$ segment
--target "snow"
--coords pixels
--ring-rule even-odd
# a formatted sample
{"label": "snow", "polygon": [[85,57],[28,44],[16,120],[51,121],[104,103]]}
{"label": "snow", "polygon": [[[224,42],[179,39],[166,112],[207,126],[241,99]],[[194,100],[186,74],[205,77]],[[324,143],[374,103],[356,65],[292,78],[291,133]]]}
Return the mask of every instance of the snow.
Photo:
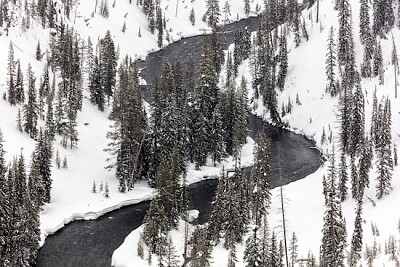
{"label": "snow", "polygon": [[[299,47],[295,48],[292,35],[288,40],[289,66],[285,89],[278,93],[278,104],[279,108],[290,99],[294,103],[292,113],[285,115],[284,120],[292,131],[303,134],[313,139],[326,156],[332,151],[332,144],[321,144],[322,130],[324,126],[327,136],[329,127],[333,132],[334,142],[337,142],[338,130],[337,110],[338,100],[325,93],[326,82],[325,69],[326,42],[331,24],[335,29],[335,39],[337,39],[337,12],[333,12],[333,1],[320,1],[320,23],[315,22],[316,7],[303,11],[303,16],[306,20],[308,33],[310,38],[308,42],[303,39]],[[327,173],[327,163],[318,170],[304,179],[291,183],[283,188],[285,203],[288,237],[295,232],[299,240],[299,258],[306,258],[309,250],[318,258],[322,234],[323,216],[325,209],[322,191],[322,176]],[[363,204],[363,254],[367,245],[371,248],[375,241],[381,249],[373,263],[373,266],[395,266],[394,262],[389,260],[389,256],[384,254],[385,243],[391,235],[398,239],[400,212],[396,204],[400,202],[400,167],[395,167],[393,171],[392,191],[378,201],[375,196],[375,179],[377,175],[375,167],[370,173],[370,187],[366,189]],[[366,130],[370,129],[370,123],[373,93],[376,87],[378,100],[387,96],[391,99],[392,115],[392,135],[393,141],[399,148],[400,130],[400,121],[398,117],[400,110],[399,98],[395,98],[393,64],[391,66],[392,34],[398,51],[400,46],[400,32],[398,28],[394,28],[385,40],[381,40],[384,61],[385,77],[385,85],[379,85],[378,78],[363,79],[362,83],[365,99]],[[149,266],[137,256],[135,249],[141,227],[131,233],[113,255],[113,266]],[[279,189],[273,189],[272,194],[272,204],[268,218],[270,227],[282,238],[283,233]],[[351,238],[354,227],[355,210],[357,203],[349,197],[342,204],[343,214],[347,223],[347,251],[349,251]],[[359,38],[359,1],[352,1],[352,5],[357,67],[361,65],[363,53]],[[226,266],[228,257],[228,251],[219,245],[212,252],[212,266]],[[250,87],[251,81],[250,60],[246,60],[239,68],[238,80],[244,74]],[[252,105],[254,113],[268,120],[268,114],[260,101],[253,101]],[[237,257],[239,261],[236,266],[244,266],[243,259],[244,244],[237,244]],[[175,245],[181,248],[182,240],[181,232],[173,231],[172,236]],[[371,224],[376,225],[379,231],[379,236],[373,235]],[[298,94],[302,105],[295,104],[296,94]],[[249,90],[249,99],[253,98],[253,92]],[[367,265],[366,261],[363,256],[362,265]],[[225,77],[221,77],[221,84]],[[314,21],[310,20],[311,15]]]}
{"label": "snow", "polygon": [[[54,151],[59,150],[61,161],[66,155],[68,162],[68,169],[62,169],[52,168],[52,198],[50,203],[45,205],[40,215],[41,229],[41,246],[45,241],[45,237],[55,232],[71,221],[82,219],[94,219],[112,210],[152,198],[153,191],[144,181],[135,185],[134,189],[124,194],[117,191],[118,181],[114,176],[114,172],[105,171],[104,167],[108,165],[106,161],[109,156],[103,149],[107,146],[106,134],[111,124],[107,117],[110,111],[108,106],[104,112],[100,112],[88,101],[88,93],[85,88],[84,95],[83,111],[79,112],[77,121],[78,125],[79,140],[77,149],[65,149],[61,147],[59,136],[54,143]],[[87,41],[88,36],[95,45],[98,39],[103,37],[109,29],[119,51],[120,59],[127,54],[136,59],[144,59],[149,52],[157,50],[157,36],[149,32],[147,20],[140,8],[136,6],[136,0],[130,5],[128,0],[117,1],[114,8],[109,0],[110,17],[105,18],[98,14],[93,14],[96,0],[78,1],[77,9],[71,12],[70,20],[63,18],[66,24],[74,28],[83,40]],[[15,27],[10,28],[7,36],[4,32],[0,37],[0,63],[3,68],[0,74],[0,95],[7,91],[6,72],[8,49],[11,40],[14,46],[15,60],[21,60],[21,69],[25,73],[29,62],[37,77],[36,82],[36,89],[39,85],[39,77],[43,72],[45,59],[40,62],[35,59],[36,46],[39,41],[43,53],[48,49],[50,29],[43,29],[38,21],[32,20],[30,27],[26,32],[22,32],[19,26],[23,16],[16,16],[18,20]],[[167,25],[171,39],[175,41],[185,36],[197,35],[209,31],[207,24],[200,19],[206,9],[204,1],[190,1],[186,0],[172,1],[163,1],[162,8],[166,17]],[[0,123],[5,141],[6,158],[9,162],[16,155],[23,153],[29,167],[30,154],[34,151],[35,143],[26,133],[20,133],[16,128],[16,116],[20,105],[11,107],[7,101],[0,100],[0,112],[9,116],[1,116]],[[210,161],[200,170],[195,170],[193,165],[189,165],[188,176],[188,184],[199,181],[206,177],[212,178],[219,175],[222,165],[227,169],[233,168],[233,161],[231,157],[216,167]],[[252,150],[254,142],[249,138],[248,143],[242,151],[242,166],[249,166],[252,162]],[[231,21],[244,18],[242,4],[231,1],[232,9]],[[104,187],[107,181],[111,195],[108,199],[104,197],[104,190],[99,192],[100,182]],[[189,12],[193,6],[196,13],[196,23],[193,27],[189,21]],[[58,0],[56,5],[60,10],[59,20],[63,15],[63,3]],[[257,0],[252,3],[253,16],[256,4],[261,5],[262,0]],[[94,180],[97,186],[97,194],[92,194],[92,187]],[[178,16],[175,17],[175,3],[179,3]],[[123,34],[122,27],[125,21],[127,29]],[[44,126],[44,121],[39,121],[39,126]],[[141,80],[141,84],[146,84],[146,80]],[[141,37],[137,36],[140,27]],[[50,72],[50,78],[54,77]]]}
{"label": "snow", "polygon": [[[77,149],[63,149],[57,138],[54,148],[59,150],[61,159],[66,155],[68,159],[68,169],[53,168],[52,202],[46,205],[41,213],[42,246],[46,236],[53,233],[72,220],[83,219],[93,219],[115,209],[152,198],[153,192],[146,182],[137,183],[134,189],[124,194],[118,192],[114,174],[105,170],[107,155],[103,150],[107,145],[106,133],[109,129],[108,109],[102,114],[85,98],[82,112],[78,113],[78,124],[79,140]],[[323,0],[320,4],[320,22],[310,21],[310,14],[315,18],[316,7],[303,11],[310,39],[296,48],[289,37],[289,68],[284,91],[278,94],[278,107],[287,102],[289,96],[294,103],[298,93],[302,105],[294,105],[292,112],[283,118],[292,130],[312,138],[325,153],[331,150],[331,144],[321,144],[322,127],[328,133],[329,126],[336,137],[338,132],[336,115],[337,99],[325,94],[325,65],[326,43],[330,26],[337,28],[337,13],[332,11],[333,1]],[[109,29],[119,49],[121,58],[126,54],[142,60],[150,51],[157,50],[157,36],[149,33],[146,18],[136,4],[129,5],[129,0],[116,1],[115,9],[109,0],[110,17],[106,19],[96,13],[92,16],[95,0],[82,0],[67,23],[75,28],[85,41],[89,36],[95,44]],[[326,172],[326,166],[322,166],[318,171],[304,179],[284,187],[286,213],[289,233],[295,232],[299,239],[299,254],[303,259],[310,250],[318,256],[321,234],[324,203],[322,192],[322,177]],[[375,239],[383,247],[390,234],[398,236],[397,226],[400,214],[395,205],[400,202],[400,168],[395,166],[392,183],[393,191],[378,202],[375,198],[375,169],[370,174],[371,185],[365,195],[376,201],[376,207],[365,197],[363,211],[364,244],[371,246]],[[6,67],[8,47],[11,40],[14,45],[15,59],[20,59],[22,70],[26,70],[29,62],[38,78],[43,71],[44,63],[35,60],[36,43],[41,42],[42,51],[47,51],[49,40],[49,29],[45,30],[34,20],[29,30],[23,34],[18,26],[10,29],[7,37],[3,30],[0,36],[0,64],[3,68],[0,74],[0,96],[6,91]],[[166,18],[171,41],[209,31],[207,24],[201,20],[205,10],[205,1],[174,0],[164,0],[162,8]],[[373,90],[377,88],[378,100],[385,96],[390,97],[393,117],[392,134],[394,143],[399,147],[400,137],[400,121],[397,117],[400,111],[400,100],[394,98],[394,71],[390,62],[392,46],[392,40],[390,34],[388,40],[381,40],[385,72],[385,85],[379,85],[378,78],[363,79],[362,86],[366,94],[366,129],[369,129]],[[23,153],[27,163],[36,143],[28,135],[17,130],[15,121],[19,106],[11,107],[7,101],[0,100],[0,116],[0,125],[5,141],[6,158],[9,162],[16,154]],[[146,262],[137,257],[135,249],[141,227],[130,234],[113,256],[114,266],[148,266]],[[234,161],[230,158],[214,168],[210,161],[199,172],[190,164],[187,177],[189,183],[218,176],[223,165],[227,169],[232,168]],[[281,216],[279,212],[278,190],[274,189],[269,219],[271,228],[281,233]],[[353,20],[357,66],[362,62],[362,48],[358,37],[359,27],[358,17],[359,1],[352,1]],[[346,218],[349,242],[353,228],[356,203],[349,198],[343,204],[343,212]],[[228,252],[219,245],[214,249],[212,266],[226,266]],[[254,141],[249,138],[243,150],[241,162],[243,166],[251,166]],[[242,1],[229,0],[231,5],[231,20],[244,18]],[[94,194],[90,191],[94,180],[99,187],[101,182],[109,184],[110,198],[105,198],[102,192]],[[182,249],[183,231],[173,231],[171,234],[181,256]],[[240,66],[239,70],[247,79],[249,89],[251,82],[249,59]],[[395,266],[382,252],[374,262],[374,266]],[[261,102],[255,103],[253,112],[268,119]],[[392,32],[398,51],[400,50],[400,31],[396,27]],[[242,266],[243,244],[237,246],[238,266]],[[191,7],[195,9],[196,23],[193,27],[188,20]],[[380,236],[372,236],[371,223],[375,223],[380,231]],[[255,14],[256,5],[262,6],[262,0],[253,0],[251,16]],[[123,34],[122,25],[126,22],[127,30]],[[175,16],[177,2],[179,16]],[[224,1],[219,3],[222,11]],[[139,27],[142,37],[138,36]],[[254,93],[250,89],[249,97]]]}

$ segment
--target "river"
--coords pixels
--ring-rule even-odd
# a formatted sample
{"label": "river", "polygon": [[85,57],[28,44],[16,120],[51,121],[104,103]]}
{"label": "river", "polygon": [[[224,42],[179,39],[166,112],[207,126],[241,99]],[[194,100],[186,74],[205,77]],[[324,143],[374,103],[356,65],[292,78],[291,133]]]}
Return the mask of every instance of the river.
{"label": "river", "polygon": [[[149,201],[134,205],[128,206],[106,214],[95,220],[87,221],[74,221],[52,235],[47,237],[44,245],[39,251],[36,267],[61,267],[78,266],[109,267],[112,254],[122,243],[127,235],[142,224],[145,213],[149,206]],[[273,171],[272,178],[272,187],[283,185],[303,178],[316,171],[320,165],[320,154],[314,143],[303,136],[295,134],[287,130],[277,128],[250,114],[251,137],[254,138],[257,130],[264,130],[272,141],[272,167]],[[147,56],[146,61],[141,63],[142,72],[141,76],[151,83],[160,71],[163,59],[175,60],[177,58],[184,61],[190,55],[194,56],[198,65],[200,61],[205,36],[195,36],[183,39]],[[192,208],[200,210],[199,223],[207,221],[211,202],[218,182],[217,180],[207,180],[191,185],[189,191]],[[252,31],[257,30],[258,18],[250,18],[227,25],[223,28],[224,36],[227,44],[233,43],[236,28],[248,27]],[[144,96],[148,99],[150,91],[144,88]],[[281,165],[278,164],[278,145],[280,149]],[[282,179],[278,178],[280,171]]]}

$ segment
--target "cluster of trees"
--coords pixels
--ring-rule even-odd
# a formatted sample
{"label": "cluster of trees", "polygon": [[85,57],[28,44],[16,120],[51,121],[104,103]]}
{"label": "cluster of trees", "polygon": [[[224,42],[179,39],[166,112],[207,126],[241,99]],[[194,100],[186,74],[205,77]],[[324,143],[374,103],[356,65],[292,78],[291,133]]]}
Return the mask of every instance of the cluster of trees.
{"label": "cluster of trees", "polygon": [[[244,241],[249,225],[253,225],[253,230],[246,241],[246,246],[243,259],[247,266],[274,266],[279,267],[284,266],[283,262],[285,251],[283,243],[274,232],[270,232],[268,225],[267,215],[271,200],[270,190],[271,168],[271,146],[270,141],[264,133],[258,133],[254,153],[254,166],[250,177],[246,177],[239,167],[231,171],[222,171],[220,180],[213,205],[209,223],[203,226],[196,226],[191,232],[185,226],[185,239],[183,261],[185,266],[210,266],[212,248],[222,241],[224,246],[229,252],[227,266],[235,266],[237,261],[236,250],[236,244]],[[138,243],[138,254],[141,258],[145,257],[145,247],[147,252],[146,260],[151,264],[154,253],[157,257],[158,263],[162,266],[178,266],[179,259],[170,237],[169,231],[177,226],[180,216],[186,218],[184,214],[188,206],[185,185],[185,180],[180,187],[179,154],[175,150],[170,160],[163,160],[160,164],[156,177],[157,193],[145,218],[144,228]],[[296,236],[294,232],[289,246],[290,254],[290,261],[292,265],[296,262],[298,248]],[[315,257],[309,254],[310,262],[315,263]]]}
{"label": "cluster of trees", "polygon": [[293,31],[296,47],[300,45],[302,38],[308,41],[308,35],[304,19],[301,22],[300,6],[296,0],[288,1],[270,1],[266,2],[265,10],[262,15],[256,39],[254,42],[256,45],[253,51],[252,62],[253,79],[252,83],[256,99],[262,97],[264,104],[267,108],[270,114],[271,119],[276,123],[280,123],[281,119],[278,111],[276,95],[276,87],[283,91],[285,84],[285,80],[287,73],[288,63],[287,52],[287,30]]}
{"label": "cluster of trees", "polygon": [[[337,1],[336,7],[338,11],[339,25],[337,49],[334,38],[334,31],[332,27],[328,38],[326,62],[326,69],[327,81],[326,92],[333,96],[339,95],[340,148],[341,152],[339,178],[339,197],[342,201],[346,199],[347,193],[347,181],[351,178],[351,190],[353,198],[362,200],[365,187],[369,187],[369,172],[372,167],[373,147],[377,158],[378,173],[377,198],[381,198],[385,194],[389,193],[390,189],[391,172],[393,165],[391,142],[391,120],[390,99],[385,99],[378,104],[375,91],[374,95],[370,134],[366,135],[365,123],[364,96],[361,86],[361,77],[369,77],[378,76],[381,84],[384,80],[382,52],[380,44],[376,42],[377,34],[370,30],[368,14],[369,10],[367,1],[361,1],[360,20],[360,35],[361,41],[364,45],[364,61],[361,67],[361,76],[356,67],[350,3],[346,0]],[[334,76],[337,68],[341,74],[341,81]],[[347,155],[350,157],[350,178],[348,172]],[[397,58],[396,51],[394,47],[393,58]],[[385,24],[380,24],[379,28],[385,29]],[[371,59],[373,59],[373,66],[371,70]],[[392,61],[396,69],[396,61]]]}
{"label": "cluster of trees", "polygon": [[29,174],[28,175],[24,157],[22,153],[14,158],[8,165],[5,161],[5,152],[3,146],[3,136],[0,130],[0,222],[1,226],[0,231],[0,260],[3,266],[32,266],[35,262],[40,239],[40,229],[39,212],[43,204],[50,202],[51,176],[52,143],[49,138],[48,133],[40,131],[35,150],[32,155]]}

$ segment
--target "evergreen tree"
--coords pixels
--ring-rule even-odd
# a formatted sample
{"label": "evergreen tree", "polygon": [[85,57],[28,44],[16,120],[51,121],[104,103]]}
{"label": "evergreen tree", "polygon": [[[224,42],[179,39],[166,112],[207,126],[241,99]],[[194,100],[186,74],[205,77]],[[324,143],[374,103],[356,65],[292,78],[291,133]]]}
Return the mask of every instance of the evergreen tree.
{"label": "evergreen tree", "polygon": [[113,91],[116,83],[116,74],[117,60],[114,42],[111,37],[110,31],[107,31],[105,37],[100,40],[99,59],[99,64],[102,89],[104,90],[104,94],[109,98],[113,95]]}
{"label": "evergreen tree", "polygon": [[24,89],[23,82],[23,74],[21,70],[20,61],[17,61],[17,71],[15,89],[15,99],[17,103],[22,104],[24,103],[25,99]]}
{"label": "evergreen tree", "polygon": [[38,42],[36,49],[36,60],[41,61],[42,57],[41,47],[40,46],[40,42]]}
{"label": "evergreen tree", "polygon": [[211,257],[212,247],[209,240],[207,240],[207,237],[206,228],[198,227],[194,230],[191,239],[188,244],[191,244],[190,255],[191,260],[190,265],[192,267],[210,267],[211,262]]}
{"label": "evergreen tree", "polygon": [[360,35],[361,43],[365,45],[367,45],[367,43],[371,37],[370,19],[369,10],[369,1],[367,0],[360,0],[360,11],[359,15],[360,25]]}
{"label": "evergreen tree", "polygon": [[36,97],[35,80],[34,73],[33,73],[31,65],[30,66],[29,64],[27,73],[28,81],[28,102],[24,105],[23,110],[24,116],[23,114],[24,120],[24,130],[29,134],[31,138],[35,138],[37,131],[38,109]]}
{"label": "evergreen tree", "polygon": [[339,116],[340,126],[340,138],[341,148],[344,152],[348,152],[350,146],[351,134],[352,114],[351,115],[353,104],[352,87],[347,86],[349,85],[343,84],[344,90],[339,100],[339,112],[340,112]]}
{"label": "evergreen tree", "polygon": [[10,266],[7,257],[7,253],[6,253],[9,249],[9,245],[10,241],[9,237],[10,223],[11,214],[10,199],[8,190],[6,173],[7,169],[5,161],[5,151],[3,145],[4,140],[3,135],[0,128],[0,225],[3,227],[0,227],[0,260],[6,266]]}
{"label": "evergreen tree", "polygon": [[112,111],[109,118],[114,121],[113,131],[107,133],[107,137],[111,140],[106,150],[117,159],[111,164],[106,168],[116,168],[116,176],[119,180],[119,190],[124,193],[126,189],[130,190],[133,186],[138,177],[135,176],[138,165],[138,158],[145,135],[146,123],[143,111],[143,105],[140,92],[138,76],[138,71],[136,65],[127,57],[121,66],[119,72],[119,84],[114,99]]}
{"label": "evergreen tree", "polygon": [[290,241],[289,248],[290,262],[290,266],[293,267],[297,261],[298,253],[298,243],[297,245],[298,240],[297,235],[296,237],[295,232],[293,232],[292,237]]}
{"label": "evergreen tree", "polygon": [[287,44],[286,37],[281,28],[281,35],[279,45],[279,71],[277,81],[277,86],[282,90],[283,90],[287,73],[288,64],[287,51]]}
{"label": "evergreen tree", "polygon": [[351,242],[351,246],[349,258],[349,266],[357,266],[358,261],[361,259],[362,245],[363,244],[362,239],[363,235],[362,222],[362,203],[363,202],[359,201],[358,202],[356,213],[355,224]]}
{"label": "evergreen tree", "polygon": [[391,189],[391,183],[393,164],[391,153],[391,112],[390,101],[386,98],[383,109],[380,109],[379,120],[380,126],[379,137],[379,141],[376,148],[377,158],[377,167],[378,177],[375,179],[379,182],[376,186],[376,195],[378,199],[382,198],[384,194],[388,194]]}
{"label": "evergreen tree", "polygon": [[339,91],[339,88],[337,88],[336,83],[335,73],[336,63],[336,49],[334,39],[334,32],[333,27],[332,25],[329,33],[327,49],[328,51],[326,55],[326,71],[327,81],[326,92],[331,94],[331,96],[336,96]]}
{"label": "evergreen tree", "polygon": [[232,246],[229,251],[228,258],[228,260],[227,267],[234,267],[236,266],[236,262],[238,262],[236,254],[236,250],[235,246]]}
{"label": "evergreen tree", "polygon": [[97,56],[95,56],[94,59],[92,72],[90,76],[89,88],[90,94],[90,100],[92,103],[97,105],[100,111],[104,111],[105,103],[105,97],[104,88],[102,87],[101,80],[101,72],[100,67]]}
{"label": "evergreen tree", "polygon": [[345,222],[342,216],[341,205],[337,194],[336,173],[334,149],[333,150],[327,176],[327,198],[326,209],[324,217],[324,223],[322,231],[323,236],[322,239],[320,259],[320,266],[324,267],[327,266],[343,266],[344,262],[344,252],[346,240],[346,231]]}
{"label": "evergreen tree", "polygon": [[195,18],[195,12],[193,7],[190,12],[189,19],[192,25],[193,26],[194,26],[196,21]]}
{"label": "evergreen tree", "polygon": [[338,52],[337,51],[338,63],[342,66],[350,63],[353,52],[352,47],[353,46],[351,38],[352,34],[351,23],[351,15],[350,4],[348,0],[338,0],[339,19],[338,42],[337,48]]}
{"label": "evergreen tree", "polygon": [[251,195],[252,201],[251,200],[252,212],[253,218],[256,224],[256,225],[260,225],[262,216],[265,216],[271,201],[271,184],[270,184],[272,172],[271,161],[271,145],[270,141],[266,136],[264,132],[258,132],[256,138],[256,142],[254,150],[254,162],[251,180],[253,188],[250,188]]}
{"label": "evergreen tree", "polygon": [[378,43],[373,56],[373,63],[372,72],[372,76],[375,77],[379,75],[383,75],[383,63],[382,50],[380,42]]}
{"label": "evergreen tree", "polygon": [[13,45],[11,41],[10,41],[7,66],[7,73],[8,77],[7,81],[8,87],[8,100],[12,106],[16,104],[16,99],[15,70],[14,54]]}
{"label": "evergreen tree", "polygon": [[207,0],[206,3],[207,8],[206,12],[205,16],[206,15],[208,23],[209,26],[215,29],[216,28],[218,23],[219,23],[220,10],[219,5],[219,1],[217,0]]}
{"label": "evergreen tree", "polygon": [[250,12],[250,0],[244,0],[244,10],[246,15],[248,16]]}
{"label": "evergreen tree", "polygon": [[355,92],[353,97],[352,113],[351,125],[349,149],[351,155],[358,155],[361,153],[361,149],[364,142],[365,122],[364,99],[364,97],[360,83],[357,83]]}
{"label": "evergreen tree", "polygon": [[[49,203],[51,198],[51,187],[52,183],[51,172],[52,163],[51,165],[52,151],[52,142],[49,137],[47,132],[43,132],[40,130],[37,143],[35,148],[32,165],[38,173],[40,181],[42,184],[44,189],[43,200],[44,202]],[[43,203],[39,203],[40,205]]]}
{"label": "evergreen tree", "polygon": [[395,18],[392,4],[393,0],[377,0],[373,2],[373,31],[376,37],[378,35],[382,38],[384,38],[386,33],[388,33],[390,29],[394,26]]}
{"label": "evergreen tree", "polygon": [[261,260],[260,257],[260,253],[259,246],[260,242],[258,237],[257,236],[257,228],[256,228],[252,230],[254,232],[250,235],[246,241],[245,245],[244,256],[243,255],[245,264],[246,263],[245,267],[252,267],[263,266],[259,264]]}
{"label": "evergreen tree", "polygon": [[339,169],[339,183],[338,187],[339,191],[339,198],[342,202],[346,199],[347,193],[347,183],[348,179],[347,164],[346,156],[344,151],[342,151],[341,156],[340,164]]}

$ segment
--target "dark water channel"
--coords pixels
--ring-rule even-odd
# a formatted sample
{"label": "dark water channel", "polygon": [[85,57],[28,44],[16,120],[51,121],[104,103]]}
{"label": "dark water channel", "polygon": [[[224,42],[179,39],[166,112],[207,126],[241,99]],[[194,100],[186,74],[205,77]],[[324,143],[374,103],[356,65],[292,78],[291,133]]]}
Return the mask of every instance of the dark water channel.
{"label": "dark water channel", "polygon": [[[119,247],[129,233],[141,225],[145,214],[149,206],[149,201],[128,206],[106,214],[95,220],[87,221],[74,221],[52,235],[47,237],[44,246],[40,249],[37,262],[37,267],[61,267],[65,266],[86,267],[109,267],[113,251]],[[263,129],[272,140],[273,172],[272,183],[273,187],[286,184],[303,178],[317,170],[320,165],[320,154],[313,142],[300,135],[273,126],[263,122],[260,118],[250,115],[251,131],[250,135],[253,139],[257,131]],[[141,62],[140,66],[143,70],[141,76],[151,83],[159,72],[162,65],[162,60],[166,58],[172,60],[177,58],[186,61],[187,56],[192,55],[197,62],[201,62],[201,52],[205,36],[197,36],[184,39],[171,45],[160,51],[151,54],[146,58],[146,62]],[[189,191],[192,208],[200,211],[199,223],[207,222],[210,206],[218,181],[214,180],[207,180],[191,185]],[[223,27],[226,44],[233,43],[235,30],[241,27],[249,27],[252,31],[256,30],[258,23],[258,18],[250,18]],[[281,178],[279,180],[278,143],[280,147],[281,169]],[[147,100],[151,90],[144,89],[144,95]]]}

